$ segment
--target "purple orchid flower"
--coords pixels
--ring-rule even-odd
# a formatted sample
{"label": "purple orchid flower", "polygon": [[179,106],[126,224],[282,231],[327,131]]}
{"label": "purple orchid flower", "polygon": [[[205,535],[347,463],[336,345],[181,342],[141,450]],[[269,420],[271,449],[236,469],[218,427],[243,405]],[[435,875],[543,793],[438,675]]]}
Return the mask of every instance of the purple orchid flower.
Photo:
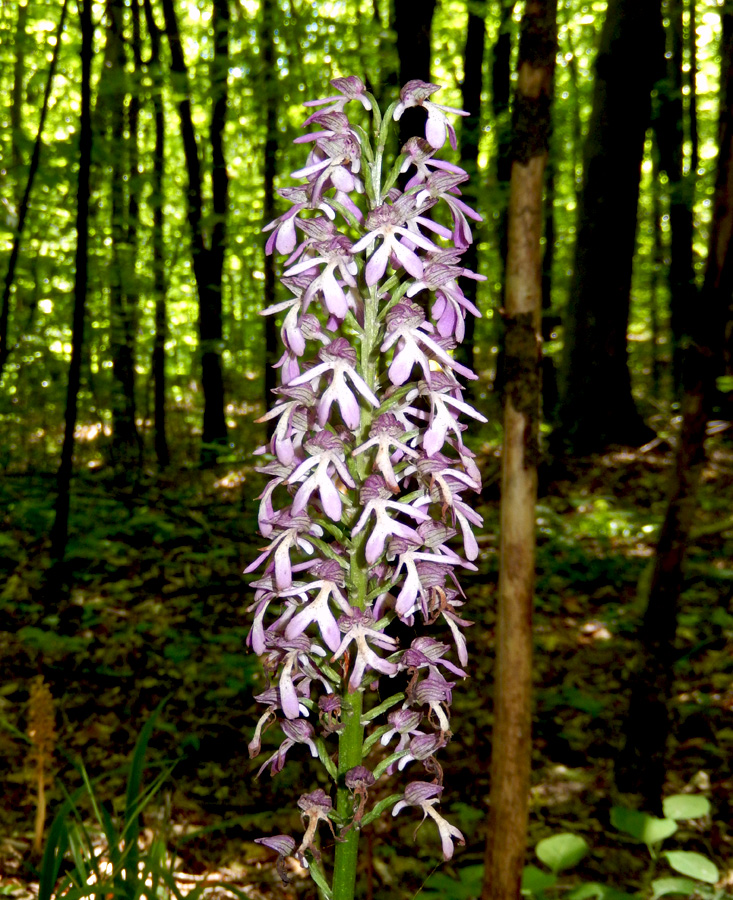
{"label": "purple orchid flower", "polygon": [[[364,83],[356,76],[348,76],[331,80],[331,84],[340,94],[316,100],[305,101],[303,105],[307,107],[320,106],[328,106],[328,110],[335,110],[342,111],[346,104],[354,99],[359,100],[364,108],[369,111],[372,107],[371,102],[366,95],[366,89]],[[310,123],[307,119],[305,125]]]}
{"label": "purple orchid flower", "polygon": [[395,501],[383,478],[377,474],[367,478],[361,491],[361,501],[365,504],[361,516],[352,529],[352,536],[358,534],[365,526],[372,512],[376,521],[366,546],[366,561],[372,565],[382,554],[386,540],[391,535],[420,540],[418,533],[412,528],[391,517],[388,510],[401,512],[421,521],[429,520],[428,515],[411,505],[403,502]]}
{"label": "purple orchid flower", "polygon": [[430,363],[432,359],[470,379],[477,379],[476,375],[450,357],[446,352],[427,332],[433,328],[432,324],[425,321],[425,314],[419,306],[408,301],[402,301],[390,309],[387,318],[387,336],[380,349],[384,352],[398,342],[398,347],[388,371],[389,380],[395,385],[402,385],[409,379],[415,363],[421,366],[426,381],[430,382],[431,372]]}
{"label": "purple orchid flower", "polygon": [[[331,432],[323,430],[304,442],[304,448],[310,455],[289,475],[288,482],[292,484],[302,481],[293,502],[291,512],[296,516],[304,511],[313,492],[318,490],[324,512],[335,522],[341,521],[342,505],[339,492],[334,484],[331,473],[335,471],[346,486],[354,488],[355,484],[346,466],[343,441]],[[315,468],[314,472],[304,478],[309,471]]]}
{"label": "purple orchid flower", "polygon": [[313,757],[317,757],[318,753],[314,740],[315,735],[312,724],[301,718],[293,720],[284,720],[281,725],[285,738],[276,752],[263,763],[257,773],[258,778],[269,764],[271,775],[275,775],[283,769],[287,753],[295,744],[304,744],[308,746]]}
{"label": "purple orchid flower", "polygon": [[387,485],[394,494],[400,491],[393,463],[404,457],[417,458],[419,454],[400,439],[407,434],[403,425],[392,413],[386,413],[379,416],[372,425],[370,432],[370,438],[353,451],[354,456],[360,454],[373,447],[377,448],[374,465],[384,479]]}
{"label": "purple orchid flower", "polygon": [[350,250],[354,254],[362,252],[380,236],[383,240],[378,249],[372,254],[366,266],[365,279],[368,286],[376,284],[383,276],[389,260],[393,255],[409,274],[415,277],[421,277],[423,273],[423,263],[414,251],[408,247],[405,241],[400,242],[399,236],[407,237],[409,243],[430,251],[439,251],[439,247],[418,232],[409,230],[405,225],[403,215],[391,205],[385,204],[370,212],[367,218],[367,234],[354,244]]}
{"label": "purple orchid flower", "polygon": [[258,568],[264,560],[271,556],[274,569],[276,587],[281,590],[288,587],[292,584],[292,566],[290,560],[290,553],[294,548],[298,548],[308,553],[313,553],[313,546],[305,535],[310,534],[321,536],[323,532],[322,528],[305,516],[294,516],[285,512],[281,512],[273,523],[275,529],[283,529],[264,550],[244,571],[248,573]]}
{"label": "purple orchid flower", "polygon": [[448,823],[434,808],[439,803],[439,799],[444,789],[441,785],[425,782],[412,782],[407,785],[402,798],[393,808],[392,815],[396,816],[401,810],[409,806],[414,806],[423,810],[423,822],[426,816],[430,816],[435,822],[439,830],[444,858],[450,861],[454,851],[453,841],[457,840],[460,844],[465,844],[465,839],[460,830]]}
{"label": "purple orchid flower", "polygon": [[421,81],[416,79],[408,82],[400,91],[400,101],[394,111],[394,119],[399,120],[406,108],[418,106],[423,107],[427,112],[428,116],[425,136],[429,144],[437,150],[443,147],[447,133],[452,148],[457,150],[457,140],[454,127],[447,118],[446,113],[463,116],[469,115],[469,113],[458,109],[434,103],[428,99],[432,94],[440,90],[439,86]]}
{"label": "purple orchid flower", "polygon": [[[289,622],[285,631],[286,639],[291,640],[304,632],[313,621],[318,625],[325,644],[332,652],[337,649],[341,641],[340,631],[329,604],[332,598],[345,614],[349,614],[353,611],[341,590],[344,586],[343,570],[336,561],[324,561],[312,570],[316,575],[321,573],[322,577],[302,585],[294,586],[280,594],[281,597],[300,596],[306,604]],[[307,600],[307,593],[314,590],[319,591],[313,600]]]}
{"label": "purple orchid flower", "polygon": [[444,160],[433,158],[436,151],[425,139],[417,137],[411,137],[402,148],[402,153],[405,158],[400,169],[403,174],[413,167],[417,170],[405,185],[405,190],[409,190],[417,185],[421,184],[427,180],[434,169],[450,172],[456,174],[465,174],[464,170],[458,166]]}
{"label": "purple orchid flower", "polygon": [[394,639],[375,629],[372,615],[355,608],[350,616],[341,616],[338,621],[339,627],[345,635],[332,657],[332,661],[339,659],[353,641],[356,645],[356,657],[349,682],[349,691],[354,693],[360,686],[367,668],[392,677],[398,672],[399,666],[379,656],[366,641],[368,640],[380,649],[397,650],[397,643]]}
{"label": "purple orchid flower", "polygon": [[379,406],[380,402],[356,369],[357,354],[346,338],[338,338],[318,352],[319,363],[292,381],[292,386],[308,383],[312,383],[326,373],[331,372],[331,382],[322,396],[318,406],[318,420],[321,427],[326,424],[333,401],[338,404],[345,425],[352,430],[358,427],[360,420],[358,401],[346,382],[347,377],[359,394],[375,407]]}

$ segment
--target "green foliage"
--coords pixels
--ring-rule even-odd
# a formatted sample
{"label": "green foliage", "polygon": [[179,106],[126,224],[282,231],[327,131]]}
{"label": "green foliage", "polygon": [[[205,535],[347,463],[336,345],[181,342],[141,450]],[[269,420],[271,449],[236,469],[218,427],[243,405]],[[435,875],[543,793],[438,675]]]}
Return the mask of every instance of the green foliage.
{"label": "green foliage", "polygon": [[654,853],[655,847],[676,832],[678,827],[675,821],[671,819],[662,819],[640,811],[624,807],[616,806],[611,810],[611,824],[617,829],[646,844],[652,854]]}
{"label": "green foliage", "polygon": [[427,900],[442,900],[449,897],[453,900],[470,900],[480,895],[484,869],[484,865],[476,864],[459,869],[457,878],[452,878],[442,872],[435,873],[427,879],[419,895]]}
{"label": "green foliage", "polygon": [[537,844],[535,851],[537,856],[555,875],[565,869],[575,867],[588,853],[590,848],[587,843],[582,837],[569,833],[562,833],[544,839]]}
{"label": "green foliage", "polygon": [[[675,816],[661,819],[640,811],[618,806],[611,810],[611,824],[621,832],[647,845],[652,855],[652,871],[656,870],[659,858],[658,849],[663,841],[677,832],[678,826],[676,820],[698,818],[710,814],[710,804],[707,798],[697,795],[674,795],[664,799],[665,812]],[[556,886],[558,872],[575,867],[591,851],[583,837],[569,833],[562,833],[544,839],[537,844],[535,851],[538,857],[552,872],[547,873],[531,865],[525,867],[522,883],[522,893],[537,900],[544,900],[547,890]],[[672,850],[660,854],[674,871],[686,877],[662,877],[650,880],[651,900],[667,895],[708,896],[708,886],[716,883],[720,877],[719,869],[710,859],[699,853],[685,850]],[[625,893],[610,885],[593,881],[582,883],[564,892],[568,900],[629,900],[633,895]]]}
{"label": "green foliage", "polygon": [[667,860],[671,868],[683,876],[714,885],[719,879],[720,875],[718,868],[711,860],[699,853],[688,851],[666,851],[663,855]]}
{"label": "green foliage", "polygon": [[[158,793],[168,777],[172,767],[158,774],[146,789],[142,790],[142,779],[148,745],[158,716],[162,708],[162,702],[141,729],[129,766],[124,812],[121,822],[116,822],[98,797],[96,789],[82,765],[83,787],[68,797],[52,822],[41,864],[39,900],[50,900],[62,894],[70,900],[99,896],[137,900],[147,893],[146,880],[153,883],[152,896],[156,896],[156,887],[164,878],[166,859],[165,844],[162,836],[157,836],[142,858],[138,847],[141,814]],[[83,796],[90,803],[94,824],[93,828],[85,823],[79,803]],[[74,867],[58,884],[62,863],[68,854]],[[99,837],[104,842],[104,852],[99,851]]]}
{"label": "green foliage", "polygon": [[608,885],[595,882],[581,884],[581,885],[568,893],[569,900],[598,900],[631,900],[637,896],[621,891]]}
{"label": "green foliage", "polygon": [[653,880],[652,885],[652,900],[671,894],[673,895],[692,896],[696,892],[699,887],[696,882],[686,878],[668,877]]}
{"label": "green foliage", "polygon": [[677,794],[665,798],[663,802],[663,809],[666,819],[683,820],[695,819],[707,816],[711,813],[711,804],[707,797],[702,795],[686,794]]}
{"label": "green foliage", "polygon": [[556,884],[557,880],[557,876],[553,873],[549,873],[531,864],[524,866],[521,882],[521,891],[524,896],[529,896],[537,898],[544,898],[545,892]]}

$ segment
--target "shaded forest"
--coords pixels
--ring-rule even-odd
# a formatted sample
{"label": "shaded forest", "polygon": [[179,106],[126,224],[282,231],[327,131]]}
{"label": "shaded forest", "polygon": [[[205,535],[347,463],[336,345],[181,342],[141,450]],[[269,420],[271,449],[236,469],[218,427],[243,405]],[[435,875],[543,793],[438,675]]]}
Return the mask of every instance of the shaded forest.
{"label": "shaded forest", "polygon": [[[733,5],[692,0],[370,0],[5,0],[0,11],[0,768],[0,896],[81,897],[428,898],[653,900],[668,895],[720,900],[733,895],[733,444]],[[302,581],[284,581],[281,549],[291,528],[301,574],[309,568],[329,587],[332,614],[385,615],[381,648],[417,647],[442,613],[451,682],[446,703],[426,702],[434,747],[418,756],[406,727],[389,775],[429,781],[454,831],[448,845],[441,821],[367,813],[408,801],[379,784],[344,788],[361,761],[338,735],[363,714],[308,701],[331,743],[311,747],[287,730],[307,713],[265,696],[306,663],[275,652],[257,630],[274,609],[288,639]],[[462,561],[461,586],[432,586],[415,609],[399,612],[421,546],[423,559]],[[334,779],[334,807],[314,844],[254,843],[265,835],[302,835],[317,815],[297,802],[330,787],[314,756]],[[421,666],[382,662],[375,707],[392,692],[408,709]],[[348,223],[350,254],[367,247],[365,264],[332,260],[316,232],[317,215]],[[338,635],[323,634],[345,700],[367,694]],[[303,486],[305,471],[320,452],[335,486]],[[271,502],[289,491],[293,517],[310,511],[319,523],[306,533]],[[397,361],[416,333],[424,356],[415,350],[414,391]],[[425,203],[402,221],[377,227],[375,210],[404,208]],[[459,287],[424,275],[429,261],[462,275]],[[386,741],[367,739],[376,771],[388,770]],[[339,379],[344,370],[362,409],[350,413]],[[385,520],[409,544],[375,542]],[[440,538],[423,528],[429,507],[443,515]],[[354,138],[364,155],[337,151],[328,142]],[[436,459],[464,467],[448,487]],[[288,764],[256,774],[287,743]],[[361,351],[358,366],[343,348],[340,327]],[[350,846],[357,892],[342,886]],[[337,870],[333,890],[319,881],[320,865]],[[373,446],[388,415],[393,444]],[[358,125],[334,137],[344,110]],[[311,363],[298,347],[307,338],[319,352]],[[458,608],[472,626],[455,639]],[[388,187],[374,180],[374,150]],[[303,103],[329,97],[325,113]],[[395,556],[404,574],[383,575]],[[366,500],[377,476],[384,495]],[[367,214],[343,198],[350,189]]]}

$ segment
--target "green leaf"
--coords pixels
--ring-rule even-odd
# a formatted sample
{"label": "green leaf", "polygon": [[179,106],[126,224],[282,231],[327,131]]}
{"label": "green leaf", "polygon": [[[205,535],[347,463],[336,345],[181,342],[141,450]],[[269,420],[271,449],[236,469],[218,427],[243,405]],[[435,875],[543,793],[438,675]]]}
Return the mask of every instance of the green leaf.
{"label": "green leaf", "polygon": [[381,738],[385,734],[390,730],[392,726],[388,724],[385,724],[376,729],[365,739],[362,749],[362,758],[366,758],[372,748]]}
{"label": "green leaf", "polygon": [[664,799],[663,804],[664,815],[669,819],[680,820],[701,818],[711,813],[711,804],[706,796],[689,794],[677,794]]}
{"label": "green leaf", "polygon": [[568,894],[569,900],[590,900],[590,898],[604,898],[606,887],[599,883],[591,882],[580,885]]}
{"label": "green leaf", "polygon": [[405,697],[404,693],[400,692],[391,696],[377,706],[370,710],[361,717],[361,723],[364,725],[381,715],[397,703],[404,699]]}
{"label": "green leaf", "polygon": [[312,878],[319,889],[324,900],[332,900],[332,891],[317,861],[313,858],[312,854],[309,854],[309,870]]}
{"label": "green leaf", "polygon": [[719,880],[720,876],[717,866],[708,858],[701,854],[689,851],[668,851],[663,854],[673,869],[680,874],[711,884],[715,884]]}
{"label": "green leaf", "polygon": [[54,888],[58,879],[62,862],[69,845],[69,831],[66,820],[70,810],[71,802],[66,800],[54,819],[47,838],[40,870],[40,883],[38,896],[39,900],[51,900]]}
{"label": "green leaf", "polygon": [[395,793],[375,804],[375,806],[362,818],[361,825],[362,828],[369,824],[381,815],[386,810],[393,806],[401,799],[403,795],[398,793]]}
{"label": "green leaf", "polygon": [[143,726],[136,742],[131,761],[126,793],[125,816],[125,849],[128,853],[128,862],[127,871],[128,877],[132,882],[136,882],[138,877],[138,840],[140,829],[140,814],[141,784],[148,744],[152,735],[156,721],[168,698],[164,698],[158,705]]}
{"label": "green leaf", "polygon": [[577,865],[589,852],[589,847],[586,841],[580,836],[570,833],[563,833],[543,839],[537,844],[535,852],[541,861],[556,874],[564,869]]}
{"label": "green leaf", "polygon": [[686,878],[669,877],[652,880],[652,900],[657,900],[661,897],[670,894],[680,894],[686,896],[690,896],[696,892],[699,886],[696,882]]}
{"label": "green leaf", "polygon": [[520,890],[522,894],[534,896],[541,896],[544,892],[555,884],[557,879],[555,875],[544,871],[533,865],[528,865],[523,868]]}
{"label": "green leaf", "polygon": [[329,754],[323,738],[319,737],[315,741],[319,759],[326,769],[328,773],[335,782],[338,780],[338,773],[335,765]]}
{"label": "green leaf", "polygon": [[596,898],[596,900],[638,900],[637,896],[620,891],[610,886],[595,882],[592,882],[581,885],[567,894],[567,900],[589,900],[589,898]]}
{"label": "green leaf", "polygon": [[420,895],[433,900],[472,900],[480,894],[483,880],[484,868],[483,864],[475,864],[459,869],[457,879],[452,878],[442,872],[435,873],[428,878]]}
{"label": "green leaf", "polygon": [[611,823],[617,829],[647,844],[650,848],[654,845],[659,843],[676,832],[678,827],[675,821],[671,819],[661,819],[643,812],[622,807],[613,807],[611,814]]}
{"label": "green leaf", "polygon": [[395,752],[385,759],[381,761],[373,771],[376,780],[393,764],[407,754],[407,750],[402,750],[404,751]]}

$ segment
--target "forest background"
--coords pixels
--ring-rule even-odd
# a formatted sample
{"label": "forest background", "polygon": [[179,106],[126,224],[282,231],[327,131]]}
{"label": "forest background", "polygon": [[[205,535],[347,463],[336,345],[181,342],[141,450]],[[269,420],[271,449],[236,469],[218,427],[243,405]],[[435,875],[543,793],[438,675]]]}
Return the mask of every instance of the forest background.
{"label": "forest background", "polygon": [[[122,792],[119,768],[160,699],[170,697],[150,751],[159,759],[180,757],[157,812],[189,873],[222,867],[268,892],[285,890],[248,840],[264,831],[295,789],[296,774],[255,783],[244,746],[256,716],[250,699],[259,677],[246,649],[248,595],[240,570],[256,555],[256,496],[263,486],[250,453],[267,435],[255,421],[271,401],[278,325],[258,312],[279,299],[276,263],[264,254],[262,226],[284,210],[276,191],[302,163],[302,149],[291,145],[305,117],[303,100],[330,94],[329,78],[357,73],[383,102],[411,77],[442,84],[441,102],[467,110],[452,159],[472,174],[465,196],[485,217],[464,260],[488,279],[469,286],[482,313],[461,351],[480,375],[473,399],[490,424],[470,434],[485,475],[481,569],[468,586],[480,658],[451,760],[475,775],[454,805],[471,840],[461,863],[467,872],[480,856],[492,718],[482,695],[492,676],[502,372],[502,307],[510,167],[516,139],[511,119],[523,5],[510,2],[280,2],[276,0],[8,2],[0,9],[0,257],[1,591],[0,759],[9,798],[2,815],[4,873],[14,887],[30,879],[26,822],[36,802],[24,760],[31,679],[42,673],[55,699],[58,733],[47,763],[52,806],[79,780],[73,761],[82,757],[112,803]],[[614,848],[608,811],[617,798],[613,763],[634,727],[628,712],[634,655],[648,662],[664,701],[662,784],[632,784],[651,810],[653,793],[701,790],[713,799],[713,813],[686,834],[730,873],[731,644],[733,639],[730,496],[733,462],[726,434],[731,383],[730,170],[733,127],[733,8],[711,2],[559,3],[542,246],[543,426],[548,451],[540,476],[534,769],[530,842],[571,825],[595,847],[585,877],[609,877],[626,890],[646,890],[651,876],[636,847]],[[403,872],[392,845],[369,838],[368,894],[412,896],[432,868]],[[678,581],[662,606],[643,616],[670,530]]]}

